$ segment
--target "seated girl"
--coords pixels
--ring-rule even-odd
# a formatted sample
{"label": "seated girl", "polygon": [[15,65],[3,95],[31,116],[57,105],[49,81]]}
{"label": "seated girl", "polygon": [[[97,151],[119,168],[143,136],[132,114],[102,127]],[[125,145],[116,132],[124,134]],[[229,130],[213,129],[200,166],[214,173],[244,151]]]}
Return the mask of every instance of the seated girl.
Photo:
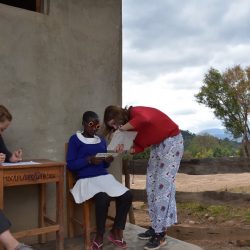
{"label": "seated girl", "polygon": [[91,249],[94,250],[102,249],[103,243],[103,238],[108,211],[108,209],[111,199],[115,199],[116,205],[116,213],[114,223],[107,239],[120,248],[126,248],[127,244],[123,239],[123,231],[125,227],[128,212],[132,202],[132,194],[127,188],[115,179],[113,175],[109,174],[107,170],[113,160],[112,156],[101,158],[94,156],[98,153],[103,153],[107,152],[106,140],[96,135],[96,133],[100,127],[98,115],[94,112],[88,111],[83,114],[82,120],[83,130],[82,132],[77,132],[69,138],[67,157],[67,165],[68,169],[76,174],[77,179],[76,183],[71,191],[76,203],[81,203],[89,199],[94,198],[95,204],[95,209],[97,233],[95,238],[92,243]]}

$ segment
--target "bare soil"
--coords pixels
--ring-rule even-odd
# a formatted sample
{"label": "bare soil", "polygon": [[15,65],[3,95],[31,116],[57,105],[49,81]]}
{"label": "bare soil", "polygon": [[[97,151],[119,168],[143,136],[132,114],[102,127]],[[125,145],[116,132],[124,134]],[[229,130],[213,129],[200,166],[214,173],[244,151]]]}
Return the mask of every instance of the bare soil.
{"label": "bare soil", "polygon": [[[222,214],[214,217],[209,214],[198,214],[189,209],[182,206],[178,207],[178,223],[170,228],[167,233],[168,235],[197,245],[201,247],[205,250],[243,250],[250,250],[250,200],[236,201],[235,200],[227,201],[220,200],[220,205],[229,206],[231,210],[236,209],[248,209],[249,213],[249,219],[245,216],[230,216],[230,214],[226,216]],[[223,191],[242,194],[250,194],[250,173],[230,174],[202,175],[190,175],[179,173],[176,179],[176,184],[177,192],[188,192]],[[133,202],[136,224],[143,227],[149,227],[150,221],[148,214],[146,202]],[[145,183],[146,177],[141,175],[131,176],[131,189],[145,189]],[[210,201],[212,199],[205,199],[201,202],[207,205],[217,204]],[[181,201],[177,200],[178,204],[182,204]]]}

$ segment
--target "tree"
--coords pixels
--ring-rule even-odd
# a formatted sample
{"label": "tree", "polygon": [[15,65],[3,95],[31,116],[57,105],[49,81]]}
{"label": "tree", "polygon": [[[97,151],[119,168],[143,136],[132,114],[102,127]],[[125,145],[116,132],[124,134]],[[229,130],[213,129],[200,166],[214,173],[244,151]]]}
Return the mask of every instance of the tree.
{"label": "tree", "polygon": [[245,70],[240,67],[240,65],[235,66],[235,67],[227,69],[224,73],[220,73],[217,69],[212,68],[206,73],[203,81],[203,85],[200,90],[199,93],[195,95],[197,102],[209,107],[213,110],[215,116],[222,121],[226,129],[233,134],[234,138],[242,138],[242,143],[244,151],[245,156],[250,157],[250,127],[249,123],[250,107],[250,67],[247,67]]}
{"label": "tree", "polygon": [[206,158],[219,157],[223,157],[238,156],[239,148],[239,144],[236,142],[231,141],[224,139],[222,140],[208,134],[204,134],[202,135],[197,135],[191,139],[191,140],[188,144],[188,148],[185,148],[184,157],[185,159],[196,158]]}

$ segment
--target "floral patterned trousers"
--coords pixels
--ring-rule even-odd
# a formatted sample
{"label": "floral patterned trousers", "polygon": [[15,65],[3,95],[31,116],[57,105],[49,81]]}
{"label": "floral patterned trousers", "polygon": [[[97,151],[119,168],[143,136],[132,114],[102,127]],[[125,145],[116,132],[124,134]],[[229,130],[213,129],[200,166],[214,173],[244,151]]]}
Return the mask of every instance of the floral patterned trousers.
{"label": "floral patterned trousers", "polygon": [[175,195],[176,191],[175,184],[176,173],[177,174],[184,149],[183,143],[183,139],[181,134],[173,137],[167,138],[164,141],[157,145],[152,146],[150,154],[150,158],[148,163],[147,174],[147,179],[146,183],[147,195],[149,210],[149,215],[151,220],[152,226],[156,233],[165,232],[167,228],[176,223],[177,221],[177,213]]}

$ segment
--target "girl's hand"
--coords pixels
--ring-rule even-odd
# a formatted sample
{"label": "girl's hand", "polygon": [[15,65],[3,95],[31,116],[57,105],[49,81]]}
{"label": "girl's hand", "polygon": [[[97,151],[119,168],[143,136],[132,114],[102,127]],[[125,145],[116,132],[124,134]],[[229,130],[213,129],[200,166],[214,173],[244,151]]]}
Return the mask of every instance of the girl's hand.
{"label": "girl's hand", "polygon": [[92,156],[88,158],[90,159],[88,160],[89,164],[97,165],[101,163],[103,160],[103,158],[99,157]]}
{"label": "girl's hand", "polygon": [[104,161],[107,163],[111,163],[114,159],[115,158],[111,155],[106,157],[105,157]]}
{"label": "girl's hand", "polygon": [[17,162],[22,161],[22,151],[23,150],[19,149],[13,152],[11,157],[10,158],[10,162]]}
{"label": "girl's hand", "polygon": [[5,161],[6,155],[2,153],[0,153],[0,163],[6,162]]}

